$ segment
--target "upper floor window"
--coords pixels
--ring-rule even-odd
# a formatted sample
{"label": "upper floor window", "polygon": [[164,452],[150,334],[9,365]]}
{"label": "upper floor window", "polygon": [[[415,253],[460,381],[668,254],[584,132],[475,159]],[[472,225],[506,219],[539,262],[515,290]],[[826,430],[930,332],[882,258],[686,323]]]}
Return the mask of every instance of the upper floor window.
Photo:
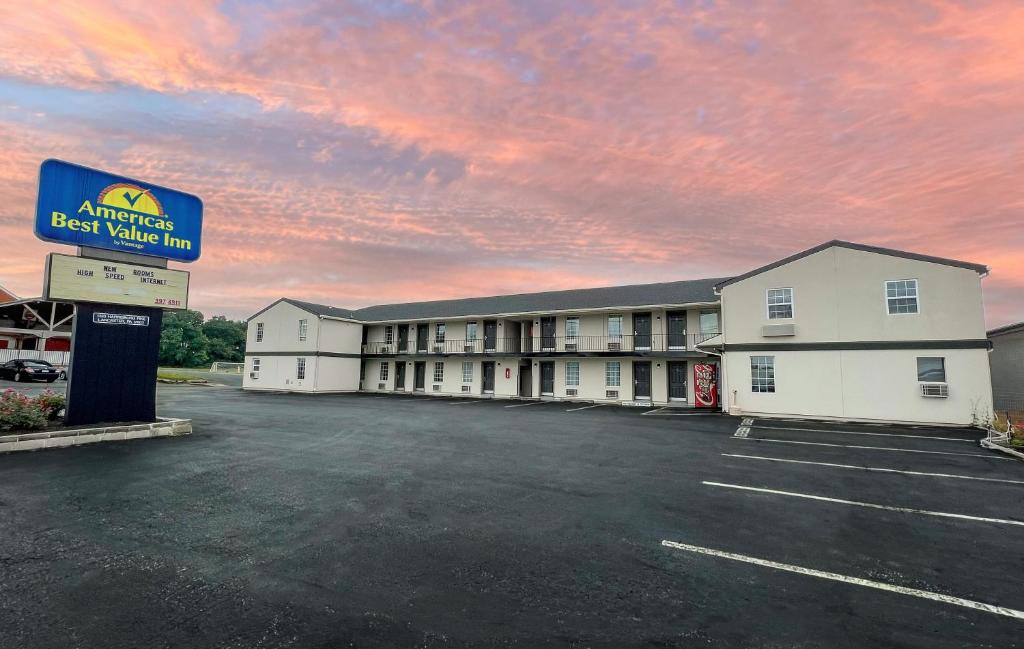
{"label": "upper floor window", "polygon": [[927,382],[946,383],[946,374],[944,362],[944,357],[918,357],[917,362],[918,382]]}
{"label": "upper floor window", "polygon": [[918,291],[918,284],[916,279],[907,279],[905,280],[886,281],[885,285],[888,314],[915,314],[919,312]]}
{"label": "upper floor window", "polygon": [[751,382],[752,392],[758,392],[775,393],[774,356],[751,356]]}
{"label": "upper floor window", "polygon": [[298,323],[298,341],[306,341],[308,332],[308,321],[305,319],[300,319]]}
{"label": "upper floor window", "polygon": [[478,323],[474,321],[470,322],[467,322],[466,329],[466,339],[469,341],[475,341],[477,338],[478,327]]}
{"label": "upper floor window", "polygon": [[568,361],[565,366],[566,376],[566,386],[575,387],[579,386],[580,376],[580,365],[578,361]]}
{"label": "upper floor window", "polygon": [[579,327],[580,321],[579,317],[566,317],[566,330],[565,334],[567,339],[574,339],[578,337],[579,333]]}
{"label": "upper floor window", "polygon": [[721,332],[720,327],[719,312],[715,311],[700,311],[699,318],[700,333],[704,336],[718,335]]}
{"label": "upper floor window", "polygon": [[437,323],[435,329],[435,341],[440,343],[445,341],[446,325],[445,323]]}
{"label": "upper floor window", "polygon": [[793,318],[793,288],[774,288],[767,291],[767,309],[768,319],[788,319]]}
{"label": "upper floor window", "polygon": [[379,381],[384,382],[388,381],[389,371],[389,364],[386,360],[380,363]]}
{"label": "upper floor window", "polygon": [[385,325],[384,332],[384,342],[387,344],[392,344],[394,340],[394,327],[391,325]]}
{"label": "upper floor window", "polygon": [[610,315],[608,318],[608,336],[614,338],[620,338],[622,334],[623,317],[620,315]]}
{"label": "upper floor window", "polygon": [[264,322],[256,322],[256,342],[262,342],[264,337]]}
{"label": "upper floor window", "polygon": [[301,380],[305,378],[306,364],[306,359],[301,357],[296,359],[296,379]]}

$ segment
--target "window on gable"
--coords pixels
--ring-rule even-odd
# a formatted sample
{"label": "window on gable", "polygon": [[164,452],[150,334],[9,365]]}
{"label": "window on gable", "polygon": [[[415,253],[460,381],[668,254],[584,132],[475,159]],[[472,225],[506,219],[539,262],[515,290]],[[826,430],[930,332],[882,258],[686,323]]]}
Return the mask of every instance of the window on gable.
{"label": "window on gable", "polygon": [[298,325],[298,341],[306,341],[308,332],[308,320],[304,319],[300,319]]}
{"label": "window on gable", "polygon": [[918,291],[918,283],[916,279],[885,281],[887,309],[888,314],[915,314],[919,312]]}
{"label": "window on gable", "polygon": [[256,322],[256,342],[262,342],[264,337],[264,322]]}
{"label": "window on gable", "polygon": [[775,288],[767,290],[767,307],[768,319],[786,319],[793,318],[793,288]]}

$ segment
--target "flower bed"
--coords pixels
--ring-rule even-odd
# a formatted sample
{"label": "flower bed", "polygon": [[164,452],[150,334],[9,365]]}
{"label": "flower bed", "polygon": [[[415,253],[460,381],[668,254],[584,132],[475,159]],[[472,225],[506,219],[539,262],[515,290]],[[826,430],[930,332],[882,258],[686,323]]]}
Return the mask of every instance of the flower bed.
{"label": "flower bed", "polygon": [[65,406],[65,396],[48,390],[36,397],[30,397],[13,389],[9,389],[0,394],[0,431],[5,432],[23,430],[40,430],[58,419]]}

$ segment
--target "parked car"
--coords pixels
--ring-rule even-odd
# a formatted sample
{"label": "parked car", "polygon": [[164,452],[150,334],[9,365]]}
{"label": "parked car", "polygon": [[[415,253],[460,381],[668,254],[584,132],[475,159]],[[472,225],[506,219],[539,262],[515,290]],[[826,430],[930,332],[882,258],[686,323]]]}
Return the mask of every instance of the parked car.
{"label": "parked car", "polygon": [[26,359],[16,359],[0,365],[0,379],[6,379],[18,382],[25,381],[45,381],[52,384],[60,375],[60,371],[49,363],[45,361]]}

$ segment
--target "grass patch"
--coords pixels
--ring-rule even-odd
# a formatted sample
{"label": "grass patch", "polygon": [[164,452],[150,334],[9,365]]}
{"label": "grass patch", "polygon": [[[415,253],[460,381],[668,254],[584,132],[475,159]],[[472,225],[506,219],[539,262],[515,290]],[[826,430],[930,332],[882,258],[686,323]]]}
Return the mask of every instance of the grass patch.
{"label": "grass patch", "polygon": [[179,371],[167,370],[160,369],[157,373],[157,380],[172,381],[179,381],[184,382],[192,380],[202,380],[198,376]]}

